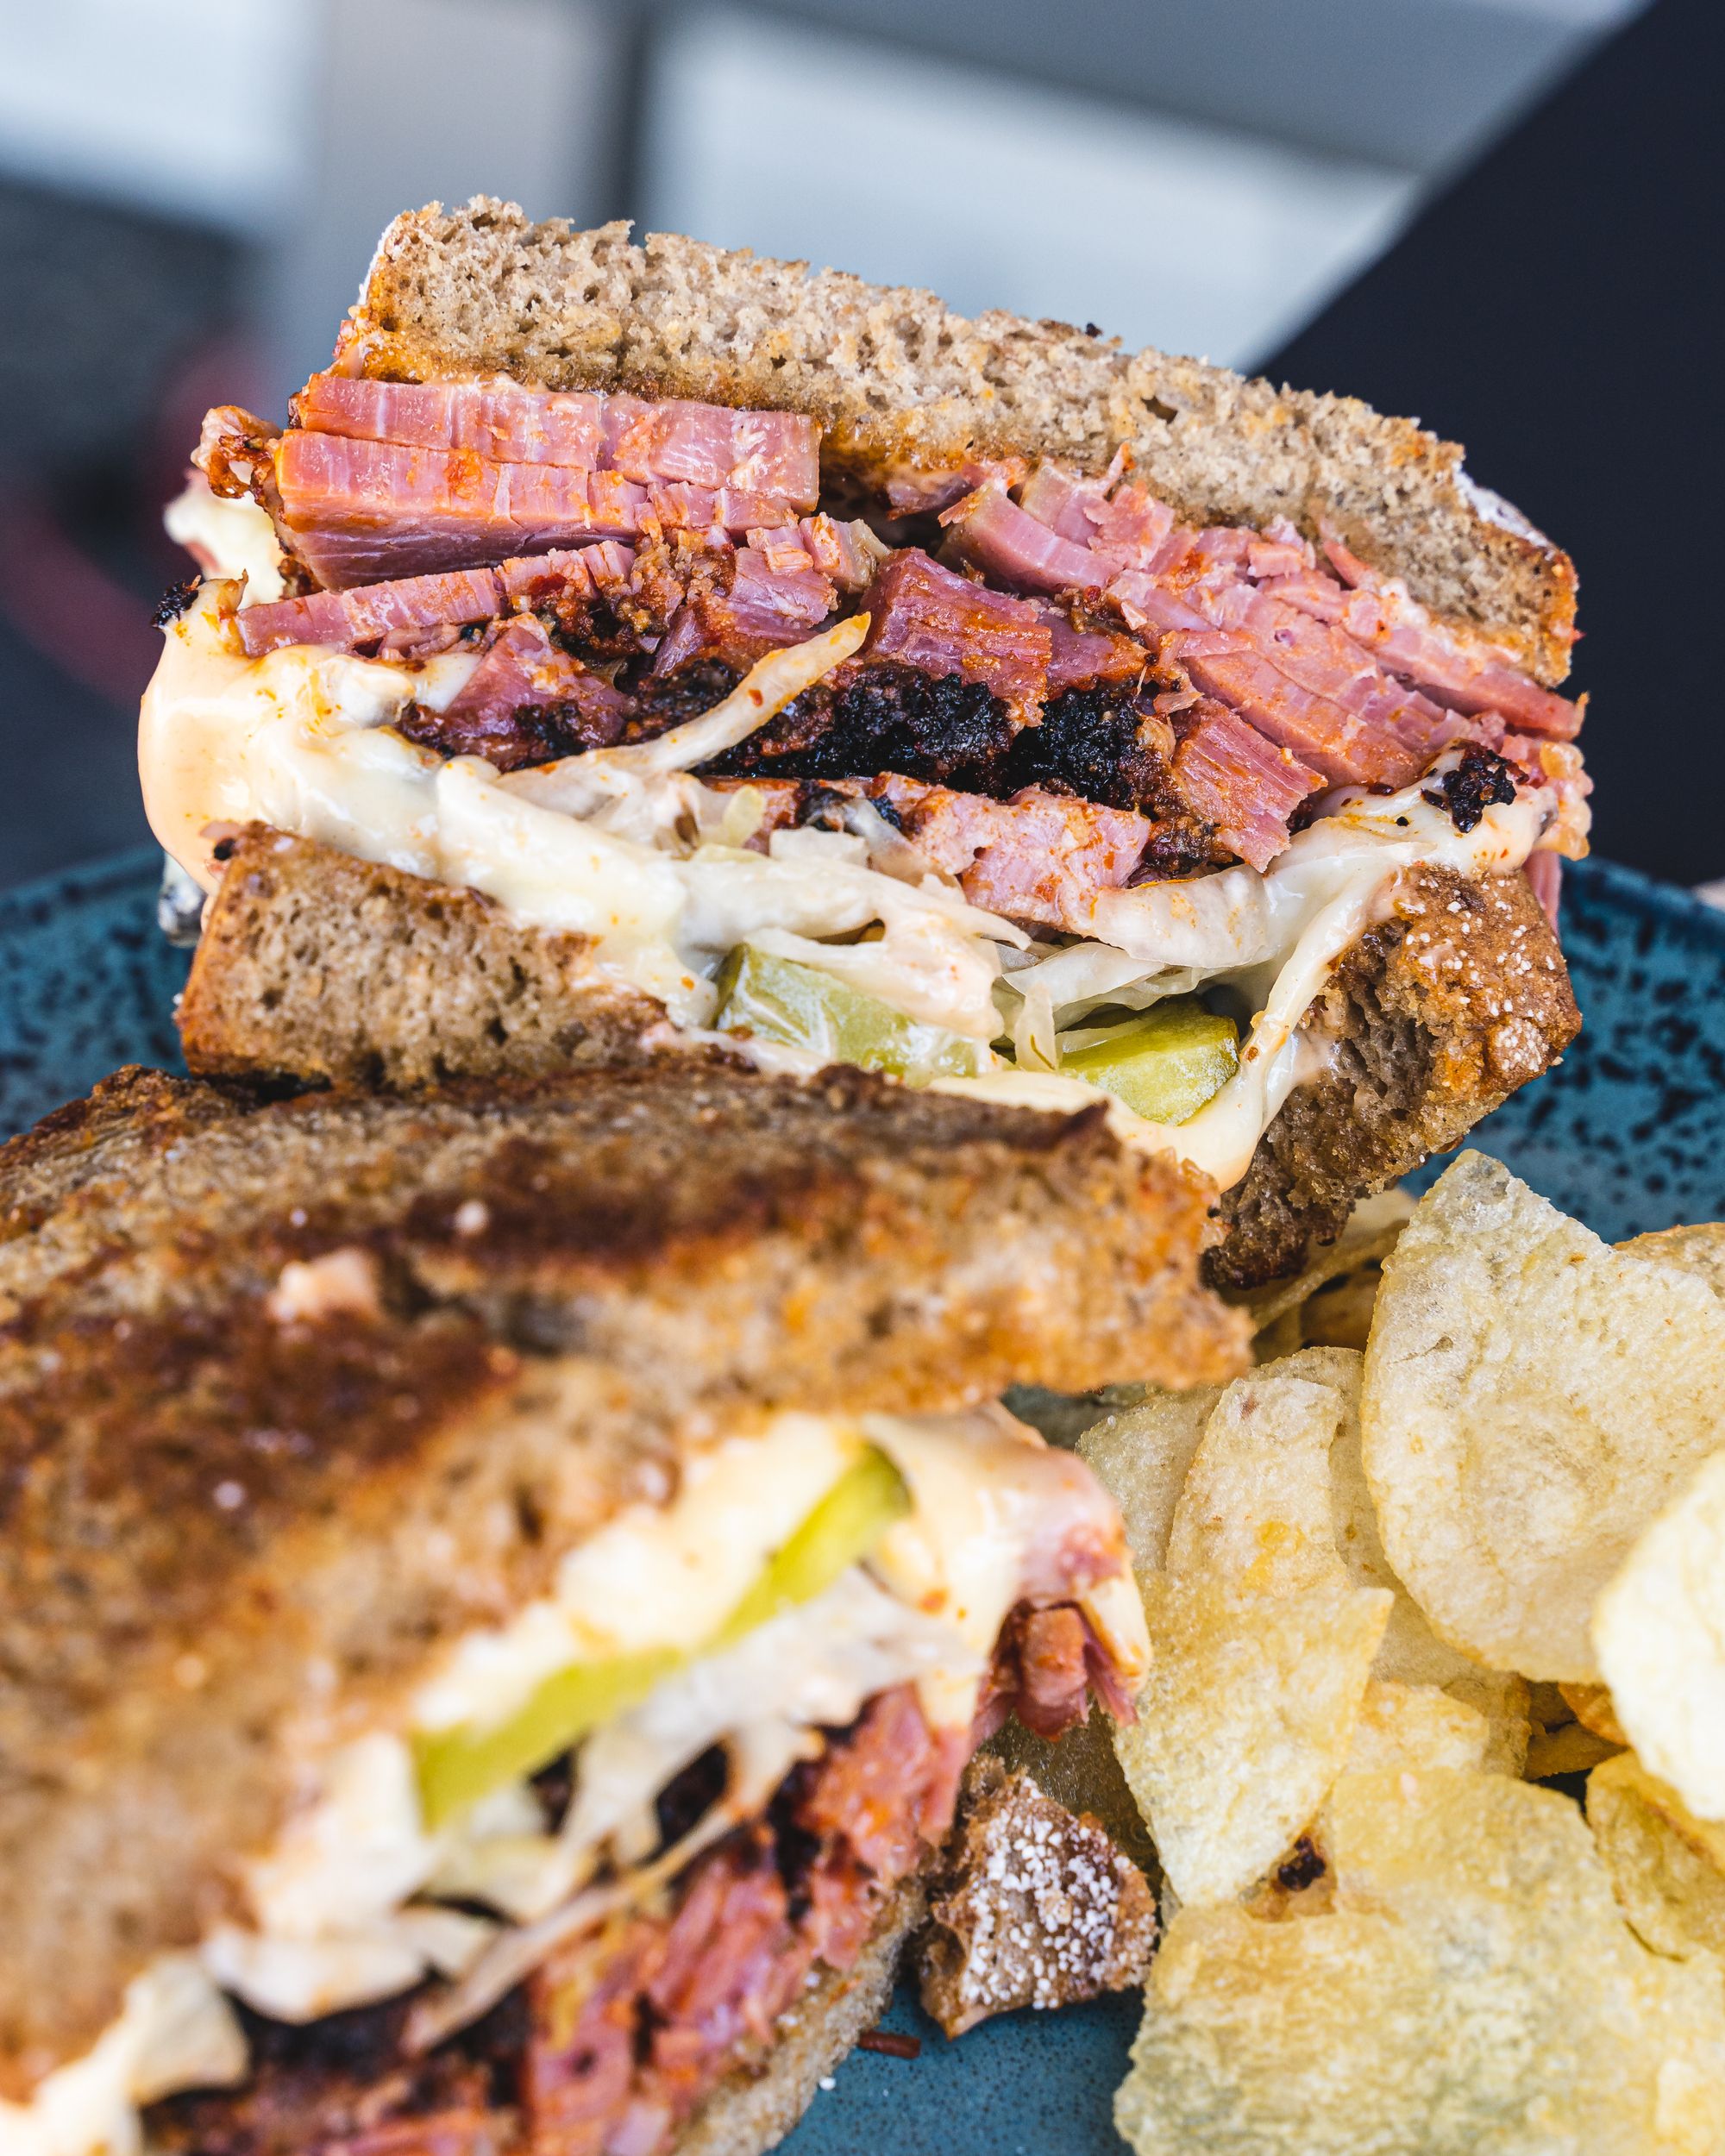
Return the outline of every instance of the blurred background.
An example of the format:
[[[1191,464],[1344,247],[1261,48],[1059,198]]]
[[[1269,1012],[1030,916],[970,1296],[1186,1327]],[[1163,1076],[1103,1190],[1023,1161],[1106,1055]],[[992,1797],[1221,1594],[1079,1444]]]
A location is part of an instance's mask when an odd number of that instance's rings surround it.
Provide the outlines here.
[[[159,649],[150,605],[188,567],[159,529],[207,403],[236,401],[273,416],[328,351],[381,227],[398,209],[485,191],[587,223],[614,216],[936,289],[956,305],[1053,316],[1408,412],[1468,447],[1471,469],[1568,547],[1579,564],[1598,850],[1684,884],[1725,878],[1725,753],[1703,631],[1719,625],[1706,521],[1721,500],[1718,0],[227,0],[219,10],[158,0],[0,0],[0,885],[145,840],[131,758],[136,702]]]

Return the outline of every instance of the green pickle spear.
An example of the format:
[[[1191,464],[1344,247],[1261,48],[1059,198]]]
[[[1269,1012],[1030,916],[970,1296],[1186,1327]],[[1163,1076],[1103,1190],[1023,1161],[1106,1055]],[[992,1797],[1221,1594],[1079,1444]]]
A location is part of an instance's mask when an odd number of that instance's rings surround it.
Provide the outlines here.
[[[826,1061],[881,1071],[912,1081],[979,1075],[991,1067],[992,1055],[985,1044],[938,1026],[916,1022],[881,1000],[814,967],[781,958],[743,943],[730,953],[718,977],[720,1001],[712,1023],[716,1030],[743,1031],[765,1041],[809,1050]]]
[[[1234,1075],[1239,1061],[1236,1028],[1232,1019],[1209,1012],[1195,1000],[1174,999],[1160,1004],[1107,1037],[1062,1056],[1060,1069],[1115,1094],[1138,1115],[1164,1125],[1178,1125],[1192,1118]]]
[[[414,1741],[417,1777],[425,1826],[434,1831],[492,1790],[550,1763],[602,1722],[628,1709],[691,1657],[683,1651],[667,1647],[575,1664],[543,1679],[514,1715],[492,1727],[462,1726],[420,1736]],[[910,1509],[910,1496],[900,1473],[882,1452],[870,1446],[824,1495],[764,1566],[730,1616],[699,1652],[728,1645],[772,1617],[819,1595]]]

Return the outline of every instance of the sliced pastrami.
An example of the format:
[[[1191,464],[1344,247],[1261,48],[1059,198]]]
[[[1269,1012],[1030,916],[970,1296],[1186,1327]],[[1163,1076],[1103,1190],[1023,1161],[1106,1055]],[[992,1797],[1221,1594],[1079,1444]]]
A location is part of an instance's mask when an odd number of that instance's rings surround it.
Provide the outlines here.
[[[448,756],[471,755],[483,757],[504,771],[615,743],[631,710],[630,700],[553,643],[537,617],[527,613],[498,626],[467,683],[440,712],[417,707],[401,731]]]
[[[731,555],[718,551],[696,567],[687,595],[655,657],[654,675],[662,679],[693,663],[717,663],[740,673],[772,649],[806,641],[825,624],[838,601],[836,584],[817,568],[795,526],[787,526],[780,532],[753,532],[750,544]]]
[[[1119,459],[1115,469],[1102,479],[1086,479],[1049,461],[1036,467],[1019,492],[1019,501],[1026,511],[1037,520],[1118,567],[1151,567],[1159,560],[1175,527],[1174,511],[1136,482],[1117,480]]]
[[[995,482],[977,490],[942,514],[950,550],[960,559],[1019,592],[1052,593],[1063,591],[1100,591],[1110,580],[1114,569],[1086,544],[1047,526],[1013,500],[1001,486]]]
[[[1095,900],[1101,892],[1124,887],[1138,865],[1153,830],[1147,818],[1069,796],[1030,787],[1005,802],[890,775],[863,790],[888,804],[910,841],[939,868],[957,879],[971,903],[1027,924],[1084,934],[1090,925]]]
[[[795,522],[795,507],[775,498],[668,481],[646,486],[613,472],[497,462],[470,452],[428,449],[291,429],[275,445],[274,476],[285,542],[322,584],[340,589],[389,576],[479,566],[504,556],[541,553],[591,539],[627,539],[674,530],[741,532]]]
[[[842,521],[820,514],[800,519],[797,536],[816,569],[842,592],[856,594],[867,589],[889,550],[862,519]]]
[[[1347,584],[1323,573],[1309,543],[1283,519],[1260,533],[1241,527],[1183,528],[1138,485],[1086,479],[1047,463],[1029,475],[1015,504],[999,485],[983,487],[944,513],[956,552],[988,573],[1024,590],[1098,590],[1163,661],[1184,668],[1194,684],[1333,780],[1405,784],[1453,740],[1501,742],[1504,718],[1565,738],[1579,722],[1578,709],[1540,687],[1495,651],[1437,624],[1392,580],[1380,580],[1333,541],[1328,552]]]
[[[813,420],[793,412],[741,411],[687,400],[647,401],[630,396],[530,389],[505,377],[420,384],[392,383],[329,373],[314,376],[293,403],[296,420],[304,430],[432,450],[468,452],[497,462],[614,472],[644,484],[668,481],[774,497],[802,510],[812,510],[819,497],[819,429]]]
[[[956,675],[982,686],[1002,702],[1019,724],[1033,720],[1044,699],[1051,652],[1051,634],[1034,605],[998,592],[942,567],[919,550],[905,549],[890,555],[864,596],[863,604],[872,620],[859,660],[897,661],[932,675]]]
[[[1262,872],[1289,843],[1289,819],[1300,803],[1324,784],[1319,774],[1300,762],[1289,749],[1277,748],[1235,712],[1214,703],[1201,705],[1179,722],[1182,735],[1171,763],[1173,780],[1195,812],[1208,821],[1223,843],[1253,868]]]
[[[612,542],[589,548],[505,561],[491,567],[398,580],[260,605],[238,613],[235,626],[243,649],[252,656],[298,642],[354,649],[421,630],[481,623],[506,613],[518,603],[544,604],[569,593],[600,594],[625,587],[635,558],[632,550]]]
[[[1583,718],[1582,706],[1541,687],[1490,647],[1438,624],[1409,596],[1400,580],[1382,578],[1333,537],[1326,543],[1326,553],[1349,590],[1340,617],[1350,636],[1373,649],[1393,671],[1427,689],[1454,710],[1468,713],[1496,712],[1509,724],[1566,740],[1575,736]]]
[[[1051,633],[1051,654],[1046,687],[1051,699],[1071,689],[1137,684],[1146,672],[1147,658],[1143,648],[1130,637],[1120,636],[1063,606],[1038,601],[1037,610]]]

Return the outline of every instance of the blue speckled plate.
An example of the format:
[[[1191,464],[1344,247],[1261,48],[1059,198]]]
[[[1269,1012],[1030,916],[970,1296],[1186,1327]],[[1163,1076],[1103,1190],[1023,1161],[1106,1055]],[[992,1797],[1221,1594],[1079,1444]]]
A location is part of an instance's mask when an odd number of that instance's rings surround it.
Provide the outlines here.
[[[1610,1240],[1686,1220],[1725,1219],[1725,915],[1609,864],[1587,863],[1566,876],[1562,932],[1586,1027],[1560,1069],[1523,1093],[1476,1131],[1473,1140]],[[1110,2106],[1138,2015],[1135,1999],[1115,1999],[1044,2020],[1020,2015],[986,2026],[950,2046],[902,1995],[886,2023],[924,2039],[917,2062],[856,2053],[787,2147],[796,2156],[848,2156],[890,2149],[897,2156],[1088,2156],[1115,2147]],[[188,961],[160,941],[153,921],[159,857],[139,853],[0,897],[0,1135],[22,1127],[124,1061],[179,1067],[170,1010]]]

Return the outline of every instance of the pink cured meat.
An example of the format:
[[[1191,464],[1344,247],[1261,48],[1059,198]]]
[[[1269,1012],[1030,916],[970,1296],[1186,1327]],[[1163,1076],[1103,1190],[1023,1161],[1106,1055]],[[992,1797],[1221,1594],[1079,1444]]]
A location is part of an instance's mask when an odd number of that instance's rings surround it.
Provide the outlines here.
[[[1237,711],[1270,741],[1288,749],[1332,782],[1359,782],[1398,787],[1412,781],[1430,762],[1436,749],[1415,747],[1378,723],[1378,712],[1350,710],[1330,695],[1292,678],[1264,656],[1243,634],[1214,636],[1208,649],[1195,649],[1196,638],[1177,653],[1191,680],[1201,691]],[[1380,715],[1393,719],[1393,709]]]
[[[1195,812],[1214,825],[1221,841],[1260,873],[1287,845],[1289,818],[1299,803],[1324,784],[1320,774],[1300,762],[1289,749],[1276,748],[1242,718],[1218,704],[1203,705],[1176,749],[1172,767],[1176,787]]]
[[[1084,546],[1117,567],[1153,566],[1159,561],[1175,527],[1174,511],[1136,483],[1116,484],[1113,474],[1100,479],[1084,479],[1057,464],[1045,461],[1035,468],[1020,490],[1019,501],[1027,513],[1060,535]]]
[[[913,843],[938,868],[957,877],[971,903],[1024,923],[1082,933],[1088,930],[1095,897],[1127,883],[1152,833],[1152,824],[1142,816],[1032,787],[1005,802],[892,775],[872,789],[898,813]]]
[[[1088,625],[1076,625],[1063,608],[1043,601],[1038,610],[1051,632],[1051,654],[1047,685],[1051,698],[1070,688],[1104,684],[1136,684],[1145,672],[1147,661],[1144,649],[1132,639]]]
[[[771,650],[807,640],[823,624],[837,603],[836,585],[817,569],[792,526],[783,535],[752,534],[752,544],[737,551],[730,590],[720,590],[711,579],[696,576],[685,605],[677,611],[655,657],[654,674],[663,678],[695,661],[713,661],[737,668],[745,667]]]
[[[1333,537],[1326,542],[1326,553],[1351,591],[1340,616],[1350,635],[1373,649],[1396,672],[1435,692],[1452,708],[1469,714],[1493,711],[1511,724],[1567,741],[1578,732],[1583,717],[1581,706],[1542,687],[1483,642],[1476,643],[1433,621],[1396,580],[1381,578]]]
[[[1300,688],[1327,700],[1336,711],[1330,740],[1308,743],[1324,775],[1340,781],[1351,779],[1407,783],[1453,741],[1477,737],[1474,724],[1391,678],[1346,631],[1243,583],[1198,596],[1196,602],[1220,630],[1243,633],[1255,651]],[[1366,768],[1373,758],[1394,760],[1398,749],[1406,776],[1396,779],[1389,769]],[[1279,730],[1281,720],[1259,729],[1300,753],[1302,744]],[[1351,730],[1357,721],[1378,738],[1371,750]],[[1201,688],[1201,665],[1187,668]]]
[[[341,589],[387,577],[477,567],[503,556],[541,553],[588,540],[634,538],[674,530],[741,531],[794,523],[794,510],[781,500],[670,481],[648,487],[615,473],[580,471],[555,466],[498,463],[467,451],[439,451],[308,432],[301,428],[283,435],[275,447],[275,480],[288,542],[323,585]]]
[[[1083,1618],[1075,1605],[1067,1604],[1026,1613],[1019,1640],[1019,1683],[1013,1710],[1027,1729],[1046,1739],[1056,1739],[1085,1718],[1088,1689],[1087,1649],[1090,1635]]]
[[[1023,723],[1034,722],[1044,694],[1051,649],[1051,633],[1034,605],[990,589],[945,568],[919,550],[906,549],[889,556],[862,601],[872,620],[860,658],[897,661],[936,676],[957,674],[983,683]]]
[[[1552,851],[1540,851],[1531,855],[1525,864],[1527,880],[1555,932],[1559,928],[1561,893],[1562,865],[1560,857]]]
[[[969,564],[1023,592],[1052,593],[1066,590],[1098,590],[1108,581],[1113,568],[1087,545],[1053,530],[1013,501],[998,481],[977,489],[941,515],[955,551]]]
[[[1185,531],[1141,488],[1085,479],[1045,462],[1024,484],[1019,505],[973,497],[947,513],[967,558],[1024,588],[1046,588],[1056,573],[1071,588],[1085,581],[1069,549],[1088,551],[1115,569],[1106,592],[1134,631],[1160,639],[1181,636],[1163,655],[1184,662],[1200,690],[1235,708],[1278,744],[1293,747],[1333,780],[1407,781],[1453,739],[1501,742],[1506,720],[1567,739],[1579,724],[1579,710],[1538,686],[1493,651],[1433,623],[1393,580],[1381,580],[1333,540],[1327,552],[1353,591],[1319,571],[1311,546],[1283,518],[1261,533],[1230,526]],[[1228,642],[1183,640],[1205,625],[1234,633]],[[1007,512],[1010,506],[1049,533],[1043,542]],[[1279,689],[1271,672],[1292,684]]]
[[[577,660],[551,644],[547,632],[535,615],[518,616],[499,627],[468,680],[438,716],[452,730],[499,728],[524,706],[573,705],[580,713],[584,746],[606,745],[619,736],[630,703],[601,678],[588,672]]]
[[[400,385],[330,373],[314,376],[295,401],[295,413],[303,429],[427,449],[469,452],[495,461],[616,472],[643,483],[670,481],[779,498],[799,509],[812,510],[819,497],[819,429],[814,421],[797,413],[740,411],[689,400],[647,401],[628,396],[535,390],[501,376],[454,382]]]
[[[591,548],[505,561],[495,567],[421,576],[260,605],[242,611],[235,620],[242,646],[252,657],[293,643],[317,644],[350,649],[413,631],[485,621],[509,612],[515,602],[548,599],[567,591],[608,590],[626,582],[634,558],[631,549],[610,542]]]
[[[797,529],[803,547],[817,569],[843,592],[856,593],[866,589],[888,551],[863,520],[839,521],[822,514],[801,519]]]

